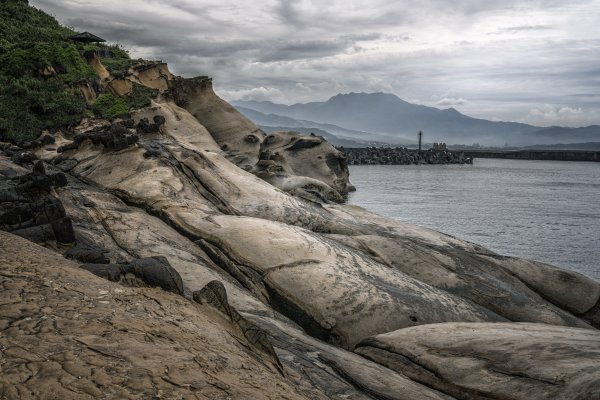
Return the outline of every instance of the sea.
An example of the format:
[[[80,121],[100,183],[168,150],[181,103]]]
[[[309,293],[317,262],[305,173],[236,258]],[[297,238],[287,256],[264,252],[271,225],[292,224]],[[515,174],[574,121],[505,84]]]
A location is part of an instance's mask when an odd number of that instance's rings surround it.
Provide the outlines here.
[[[348,201],[384,216],[426,227],[481,245],[500,254],[541,261],[575,271],[600,281],[600,163],[584,162],[485,159],[475,158],[473,165],[404,165],[350,166],[350,180],[358,190],[349,195]]]

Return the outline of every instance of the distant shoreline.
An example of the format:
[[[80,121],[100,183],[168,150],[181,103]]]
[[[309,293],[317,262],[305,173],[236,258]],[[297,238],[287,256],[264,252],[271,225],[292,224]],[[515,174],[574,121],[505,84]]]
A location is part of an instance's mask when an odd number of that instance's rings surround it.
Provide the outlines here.
[[[467,149],[455,149],[442,151],[430,149],[421,151],[399,147],[374,147],[352,148],[336,147],[348,155],[348,165],[355,165],[421,164],[456,164],[471,163],[474,158],[486,158],[528,160],[573,161],[600,162],[600,151],[570,150],[497,150],[483,149],[479,150]]]
[[[399,147],[377,147],[351,148],[337,147],[337,149],[346,154],[348,165],[400,165],[423,164],[471,164],[473,160],[472,157],[466,156],[464,152],[451,151],[447,150],[445,146],[440,148],[436,142],[433,148],[424,150],[410,149]]]
[[[585,161],[600,162],[600,151],[565,150],[460,150],[464,153],[465,157],[480,158],[516,159],[523,160],[540,160],[563,161]]]

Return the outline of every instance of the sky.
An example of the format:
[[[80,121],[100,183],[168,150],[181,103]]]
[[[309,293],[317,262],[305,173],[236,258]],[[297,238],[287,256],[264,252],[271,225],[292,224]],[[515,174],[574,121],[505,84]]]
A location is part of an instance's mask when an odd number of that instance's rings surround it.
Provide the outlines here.
[[[52,14],[62,23],[80,31],[89,31],[129,50],[132,56],[166,61],[175,74],[187,77],[206,75],[212,76],[216,93],[227,100],[267,100],[286,104],[326,100],[337,93],[360,92],[385,92],[395,94],[406,101],[441,108],[453,107],[470,116],[486,119],[523,122],[541,126],[559,125],[577,127],[600,123],[600,0],[539,0],[531,1],[497,0],[203,0],[30,0],[30,4]]]

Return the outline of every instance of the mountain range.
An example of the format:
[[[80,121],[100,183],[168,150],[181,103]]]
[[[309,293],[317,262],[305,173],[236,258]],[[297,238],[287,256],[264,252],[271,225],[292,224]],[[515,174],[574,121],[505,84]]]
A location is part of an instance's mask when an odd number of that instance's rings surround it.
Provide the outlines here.
[[[349,139],[358,143],[369,143],[380,142],[399,145],[415,144],[418,131],[423,131],[423,139],[427,142],[445,142],[449,144],[480,144],[486,146],[524,146],[584,142],[600,142],[600,126],[596,125],[580,128],[554,127],[540,127],[522,123],[493,121],[471,117],[461,113],[454,108],[442,109],[409,103],[392,94],[386,93],[350,93],[337,95],[324,102],[299,103],[291,105],[278,104],[268,101],[233,101],[232,105],[256,123],[264,127],[309,128],[321,129],[339,138]]]

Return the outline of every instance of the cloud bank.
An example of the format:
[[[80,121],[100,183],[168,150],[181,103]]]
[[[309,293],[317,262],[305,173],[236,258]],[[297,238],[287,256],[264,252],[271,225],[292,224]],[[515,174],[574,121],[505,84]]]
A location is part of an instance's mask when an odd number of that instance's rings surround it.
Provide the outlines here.
[[[243,99],[270,100],[286,103],[322,101],[340,92],[384,91],[428,105],[444,108],[453,107],[473,117],[529,122],[541,125],[581,126],[600,123],[600,9],[600,0],[579,0],[567,2],[554,0],[459,0],[452,2],[441,0],[408,1],[368,0],[259,0],[252,2],[237,0],[103,0],[31,0],[31,4],[55,15],[61,22],[78,30],[86,30],[129,48],[134,56],[167,61],[175,73],[185,76],[208,75],[214,77],[216,91],[228,100]]]

